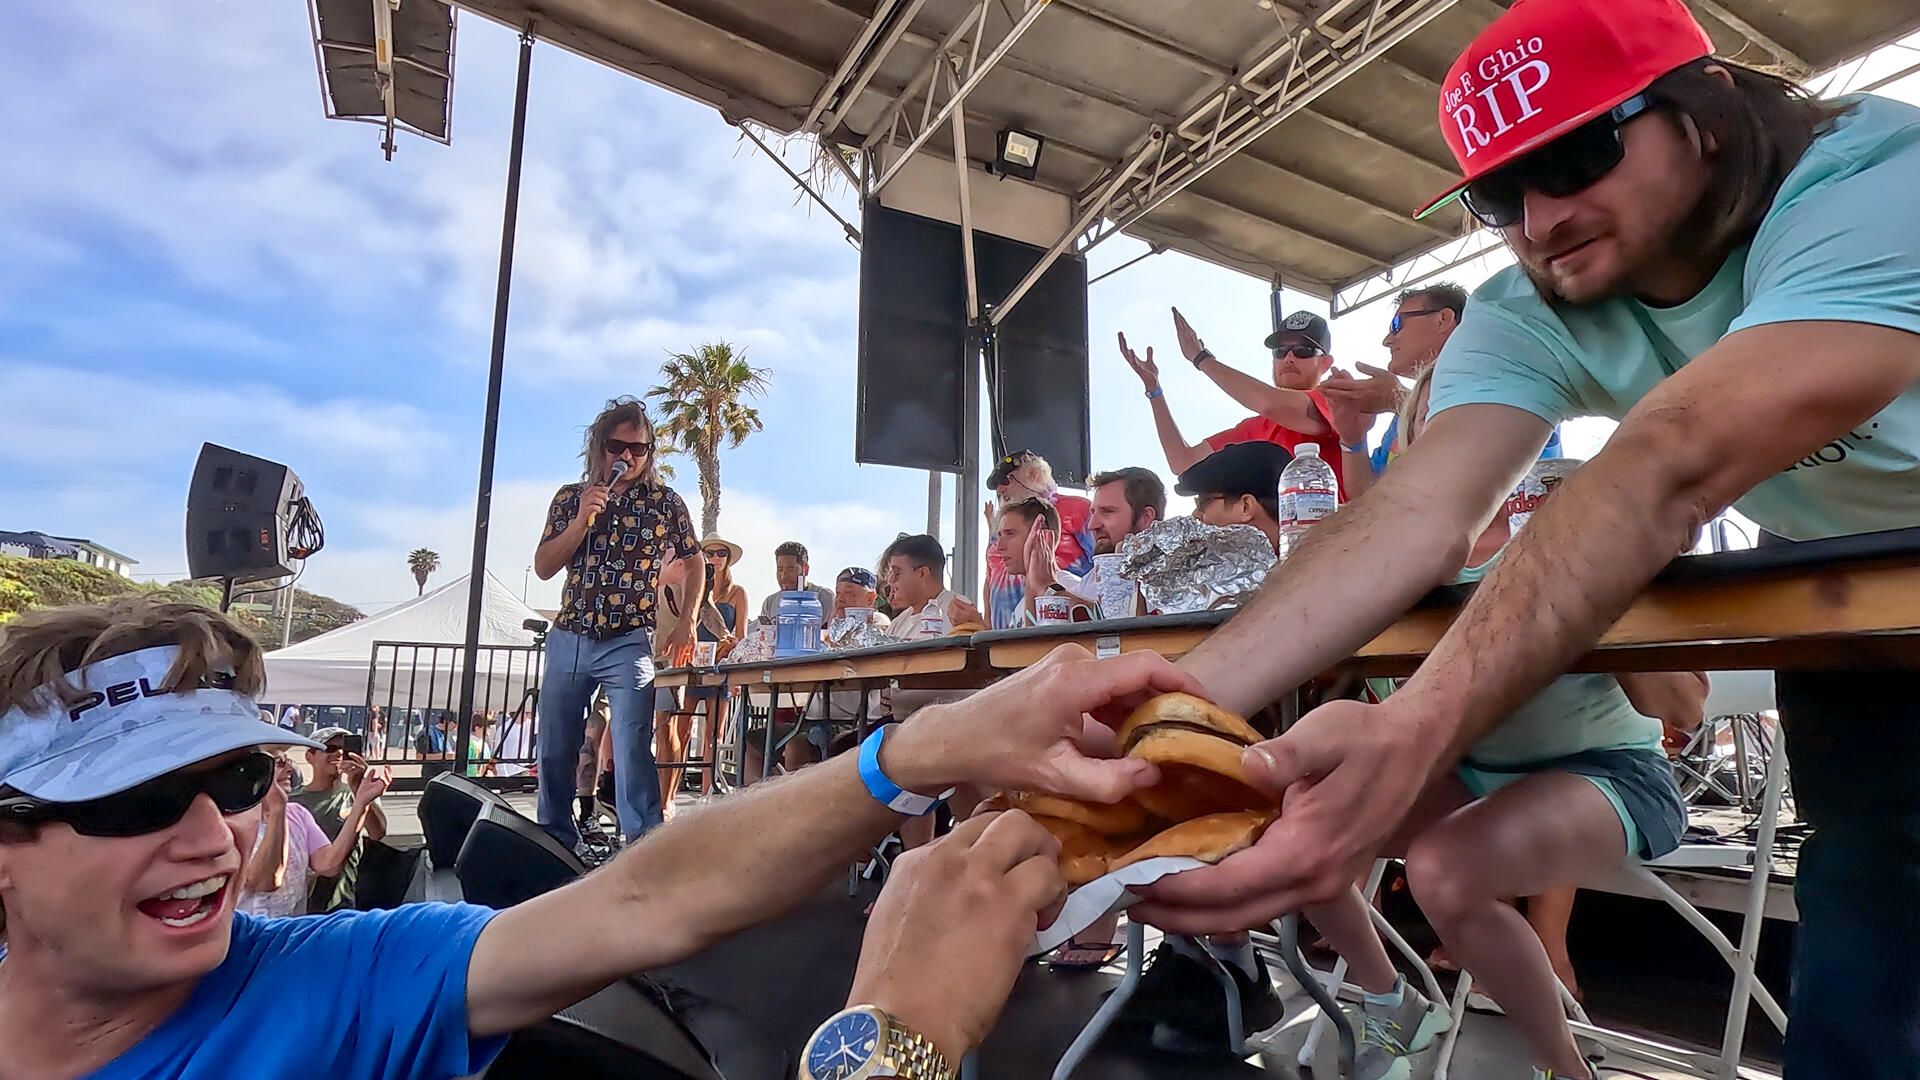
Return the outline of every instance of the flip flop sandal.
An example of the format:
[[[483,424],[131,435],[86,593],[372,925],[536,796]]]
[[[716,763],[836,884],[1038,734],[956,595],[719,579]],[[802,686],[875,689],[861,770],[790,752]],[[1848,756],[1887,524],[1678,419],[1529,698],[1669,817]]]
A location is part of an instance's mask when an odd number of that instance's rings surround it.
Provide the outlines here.
[[[1125,952],[1125,944],[1120,942],[1083,944],[1070,942],[1058,950],[1049,962],[1049,968],[1067,973],[1082,973],[1097,970],[1118,960]]]

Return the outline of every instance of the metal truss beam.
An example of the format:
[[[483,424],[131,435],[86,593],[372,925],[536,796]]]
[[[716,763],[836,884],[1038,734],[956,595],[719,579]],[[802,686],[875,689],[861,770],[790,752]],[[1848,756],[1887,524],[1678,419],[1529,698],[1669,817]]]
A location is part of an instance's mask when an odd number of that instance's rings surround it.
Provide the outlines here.
[[[1363,66],[1374,61],[1459,0],[1374,0],[1363,9],[1357,0],[1341,0],[1311,23],[1300,25],[1215,87],[1185,119],[1183,128],[1210,119],[1210,129],[1198,141],[1169,140],[1168,151],[1150,172],[1136,178],[1115,200],[1108,225],[1089,241],[1088,248],[1137,222],[1229,158],[1237,154]],[[1264,88],[1256,81],[1277,68],[1284,73]]]
[[[1792,74],[1797,78],[1804,78],[1812,72],[1812,67],[1804,58],[1761,31],[1716,0],[1694,0],[1695,6],[1794,70]]]
[[[1500,235],[1493,230],[1476,229],[1461,238],[1435,246],[1383,272],[1371,274],[1335,288],[1331,305],[1333,317],[1339,317],[1400,290],[1425,284],[1454,269],[1499,252],[1503,245]]]

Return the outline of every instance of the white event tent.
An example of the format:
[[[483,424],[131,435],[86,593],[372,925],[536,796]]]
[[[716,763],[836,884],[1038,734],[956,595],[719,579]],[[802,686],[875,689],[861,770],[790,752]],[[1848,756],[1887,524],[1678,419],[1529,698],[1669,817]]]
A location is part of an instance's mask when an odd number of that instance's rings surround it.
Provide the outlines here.
[[[371,680],[373,702],[398,708],[452,708],[448,687],[457,686],[461,645],[465,637],[469,579],[463,576],[411,601],[299,643],[266,654],[267,686],[262,699],[278,704],[360,706],[368,703],[375,642],[419,644],[420,648],[382,648],[378,676]],[[523,627],[523,621],[542,617],[491,574],[486,575],[478,639],[481,646],[533,646],[534,634]],[[532,653],[490,654],[481,652],[477,701],[511,707],[524,691]]]

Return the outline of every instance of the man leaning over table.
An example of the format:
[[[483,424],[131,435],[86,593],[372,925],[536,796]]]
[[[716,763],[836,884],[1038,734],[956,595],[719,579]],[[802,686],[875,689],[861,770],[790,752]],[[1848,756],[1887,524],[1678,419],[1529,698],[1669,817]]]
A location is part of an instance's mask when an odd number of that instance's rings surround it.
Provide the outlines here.
[[[1249,607],[1182,661],[1224,707],[1250,712],[1351,652],[1461,567],[1469,545],[1561,419],[1599,413],[1621,421],[1609,443],[1545,503],[1406,687],[1381,704],[1330,702],[1247,755],[1250,775],[1285,803],[1285,814],[1253,849],[1151,888],[1137,915],[1183,933],[1249,927],[1344,889],[1406,814],[1428,779],[1456,761],[1463,747],[1586,652],[1663,565],[1690,548],[1702,524],[1729,504],[1777,535],[1804,540],[1912,526],[1920,514],[1920,109],[1868,94],[1821,103],[1786,81],[1711,57],[1710,39],[1679,0],[1520,0],[1467,47],[1445,85],[1476,81],[1516,39],[1543,43],[1526,67],[1483,87],[1497,97],[1525,87],[1529,106],[1498,126],[1480,96],[1446,92],[1439,119],[1464,171],[1466,207],[1501,232],[1519,263],[1481,285],[1439,358],[1428,429],[1367,494],[1316,527]],[[1800,916],[1786,1056],[1788,1080],[1911,1080],[1920,1045],[1920,749],[1920,689],[1911,673],[1780,673],[1776,684],[1800,814],[1816,828],[1802,850],[1795,892]]]

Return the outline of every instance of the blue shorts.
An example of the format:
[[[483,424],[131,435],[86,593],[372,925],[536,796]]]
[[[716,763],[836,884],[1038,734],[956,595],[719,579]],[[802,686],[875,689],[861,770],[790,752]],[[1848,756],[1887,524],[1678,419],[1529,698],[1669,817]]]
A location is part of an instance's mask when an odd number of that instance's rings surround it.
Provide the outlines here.
[[[1593,784],[1615,809],[1625,833],[1627,853],[1645,859],[1657,858],[1677,849],[1685,827],[1685,807],[1664,754],[1642,749],[1589,750],[1558,759],[1521,765],[1489,765],[1464,759],[1455,771],[1472,796],[1479,799],[1526,776],[1544,771],[1561,771],[1577,775]]]

